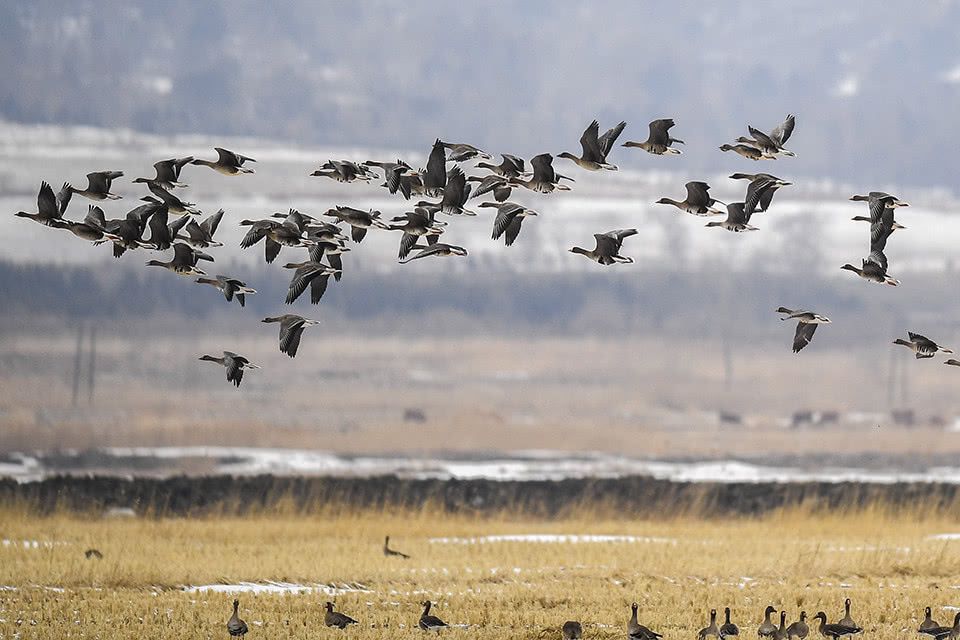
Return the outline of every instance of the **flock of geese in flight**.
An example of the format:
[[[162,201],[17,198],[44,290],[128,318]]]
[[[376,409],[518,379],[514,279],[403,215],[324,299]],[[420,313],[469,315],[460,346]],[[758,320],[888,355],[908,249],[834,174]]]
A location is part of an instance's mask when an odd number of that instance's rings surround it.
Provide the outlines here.
[[[503,153],[501,163],[492,165],[492,155],[470,144],[435,140],[424,169],[417,170],[404,161],[373,161],[329,160],[309,175],[343,183],[371,182],[382,172],[382,187],[408,201],[415,200],[411,211],[386,219],[380,211],[335,206],[317,218],[293,209],[258,220],[243,220],[238,223],[248,229],[240,244],[244,250],[263,242],[265,262],[273,263],[285,247],[307,252],[282,267],[292,272],[285,303],[292,304],[310,288],[310,303],[319,304],[331,279],[341,281],[344,254],[363,241],[369,230],[400,232],[398,262],[469,255],[465,247],[441,241],[448,229],[448,219],[478,214],[467,206],[472,198],[484,197],[477,209],[496,209],[491,237],[510,246],[518,239],[524,220],[539,212],[509,199],[518,187],[542,194],[571,190],[574,178],[556,172],[551,153],[538,154],[527,163],[520,157]],[[229,303],[235,299],[241,306],[255,290],[238,278],[219,274],[211,278],[200,266],[215,259],[206,249],[223,245],[214,239],[224,215],[223,209],[201,220],[202,211],[174,193],[187,186],[180,178],[186,166],[205,166],[225,176],[252,174],[253,158],[218,147],[216,161],[190,157],[166,159],[154,164],[155,177],[133,179],[151,192],[121,219],[107,219],[101,206],[91,204],[82,221],[64,217],[74,194],[96,201],[121,199],[110,190],[123,171],[89,172],[85,190],[65,182],[57,194],[47,182],[41,183],[35,214],[21,211],[17,215],[97,244],[109,242],[117,259],[131,250],[174,251],[169,260],[150,259],[146,265],[163,268],[219,290]],[[719,217],[705,224],[733,232],[757,231],[750,223],[755,214],[768,211],[776,191],[792,184],[768,173],[737,173],[729,178],[748,182],[743,201],[724,203],[712,197],[706,181],[687,181],[684,201],[664,197],[656,201],[696,216]],[[897,287],[899,281],[888,273],[887,242],[893,231],[906,228],[894,220],[895,210],[909,204],[883,191],[851,196],[850,200],[867,202],[870,216],[856,216],[852,220],[870,222],[869,254],[860,263],[841,266],[868,281]],[[719,148],[755,162],[796,155],[785,147],[794,130],[796,117],[790,115],[768,133],[748,125],[749,134]],[[601,135],[598,121],[593,120],[580,137],[581,154],[565,152],[556,155],[587,171],[618,170],[607,159],[627,122],[621,122]],[[639,232],[633,227],[594,234],[594,248],[573,247],[568,250],[602,265],[630,264],[634,258],[620,254],[625,240]],[[650,121],[647,140],[624,142],[622,147],[639,148],[653,155],[679,155],[684,141],[671,136],[673,118]],[[278,323],[280,352],[295,357],[304,329],[319,322],[291,312],[263,319],[262,323]],[[795,354],[810,343],[818,325],[831,323],[828,317],[808,310],[779,307],[783,320],[797,320],[793,349]],[[219,356],[204,354],[199,359],[224,365],[228,381],[239,387],[245,370],[260,368],[247,358],[230,350]],[[895,344],[907,346],[921,359],[952,351],[917,333],[908,333],[908,340],[898,339]],[[466,175],[461,164],[474,160],[478,175]],[[949,359],[944,364],[960,366],[960,360]]]
[[[770,617],[778,612],[775,607],[769,606],[765,608],[763,621],[757,627],[757,638],[771,640],[806,640],[811,629],[807,622],[807,611],[801,611],[797,620],[787,625],[787,611],[780,611],[780,621],[778,626]],[[863,632],[863,628],[851,616],[851,601],[848,597],[844,602],[845,615],[835,623],[828,623],[826,612],[820,611],[812,618],[819,623],[813,627],[824,639],[837,640]],[[731,619],[731,608],[725,607],[725,623],[717,625],[717,609],[710,609],[710,624],[697,632],[697,640],[704,640],[711,636],[719,640],[739,638],[740,629]],[[932,619],[931,607],[926,607],[924,618],[916,632],[929,636],[935,640],[960,640],[960,611],[955,615],[953,626],[942,626]],[[631,606],[631,616],[626,624],[627,640],[661,640],[663,635],[639,623],[638,618],[639,605],[635,602]],[[353,624],[359,624],[358,620],[335,610],[335,604],[329,601],[325,603],[326,612],[324,618],[325,626],[342,630]],[[435,615],[431,614],[432,602],[428,600],[421,603],[423,610],[417,624],[420,630],[438,632],[449,625]],[[239,616],[239,600],[233,600],[233,613],[226,624],[230,636],[243,637],[248,631],[248,626]],[[580,622],[571,620],[564,623],[561,628],[562,640],[582,640],[583,628]]]

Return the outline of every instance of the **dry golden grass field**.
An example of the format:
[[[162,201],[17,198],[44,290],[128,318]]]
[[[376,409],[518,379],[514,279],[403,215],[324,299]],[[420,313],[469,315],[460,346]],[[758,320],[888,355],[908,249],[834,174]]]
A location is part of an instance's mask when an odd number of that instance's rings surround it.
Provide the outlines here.
[[[584,623],[584,638],[623,638],[631,601],[641,603],[641,622],[671,638],[694,638],[712,607],[731,606],[743,637],[752,637],[768,603],[787,611],[792,621],[802,608],[811,615],[823,609],[833,622],[841,615],[844,597],[853,598],[853,616],[864,628],[864,639],[912,638],[927,604],[941,624],[951,623],[960,598],[960,542],[935,536],[960,530],[960,519],[940,517],[891,516],[875,510],[835,515],[792,511],[755,519],[712,520],[689,517],[633,522],[608,514],[587,512],[560,520],[540,521],[505,516],[483,519],[443,516],[429,510],[411,513],[353,512],[306,517],[275,513],[240,519],[107,519],[62,515],[42,518],[7,507],[0,520],[0,586],[0,638],[225,638],[232,593],[184,591],[184,586],[279,582],[313,586],[314,592],[297,594],[240,593],[241,615],[251,628],[248,638],[418,638],[419,603],[426,598],[437,602],[435,613],[453,626],[440,635],[457,639],[560,639],[559,626],[570,618]],[[476,540],[482,536],[531,534],[625,536],[609,541]],[[345,632],[323,627],[323,603],[329,599],[361,623]],[[384,534],[392,535],[392,546],[413,555],[412,559],[386,558],[380,551]],[[102,560],[86,560],[83,552],[92,546],[103,552]],[[320,585],[343,590],[329,596]]]

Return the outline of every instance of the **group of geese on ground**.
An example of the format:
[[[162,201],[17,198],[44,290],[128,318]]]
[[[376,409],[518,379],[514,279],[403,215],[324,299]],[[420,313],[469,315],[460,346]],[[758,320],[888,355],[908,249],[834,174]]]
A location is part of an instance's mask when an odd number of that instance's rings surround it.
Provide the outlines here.
[[[242,220],[239,225],[249,227],[240,244],[245,249],[263,242],[265,262],[272,263],[284,247],[307,250],[305,259],[282,265],[293,271],[285,302],[292,305],[309,287],[311,304],[320,303],[330,280],[341,281],[343,269],[342,255],[350,251],[349,240],[358,245],[371,229],[401,232],[398,257],[401,264],[426,258],[469,255],[465,247],[440,241],[449,224],[437,216],[477,216],[467,205],[469,199],[492,194],[493,200],[481,202],[477,207],[496,209],[491,237],[510,246],[516,241],[525,218],[539,215],[534,209],[508,200],[516,187],[543,194],[569,190],[574,179],[554,171],[552,154],[542,153],[530,159],[531,173],[521,157],[503,153],[500,164],[491,164],[492,155],[472,145],[435,140],[424,169],[416,170],[404,161],[374,161],[328,160],[309,175],[345,183],[374,181],[377,168],[383,175],[382,187],[406,199],[419,198],[410,211],[385,220],[381,212],[336,205],[317,218],[294,209],[258,220]],[[83,221],[63,217],[74,194],[96,201],[121,199],[110,190],[123,171],[98,171],[87,174],[87,188],[80,190],[65,182],[57,194],[47,182],[41,183],[36,213],[20,212],[15,214],[55,229],[64,229],[95,244],[111,242],[115,258],[139,248],[174,252],[170,261],[149,260],[146,265],[164,268],[219,290],[228,302],[236,299],[241,307],[255,290],[238,278],[221,274],[211,278],[198,264],[215,260],[205,249],[223,245],[214,238],[225,214],[222,209],[199,222],[200,209],[173,193],[186,187],[180,176],[187,165],[206,166],[225,176],[252,174],[255,159],[217,146],[218,159],[172,158],[154,163],[155,177],[133,179],[151,192],[140,199],[144,202],[119,219],[107,219],[101,206],[90,205]],[[757,230],[749,224],[754,213],[767,211],[777,190],[792,184],[768,173],[734,173],[729,178],[748,181],[745,196],[741,202],[723,203],[710,196],[707,182],[691,181],[686,184],[686,199],[679,201],[666,197],[656,201],[697,216],[725,215],[713,205],[726,205],[725,219],[705,224],[734,232]],[[857,216],[853,220],[870,222],[870,253],[859,266],[842,265],[868,281],[899,285],[887,272],[886,243],[893,230],[905,228],[894,220],[894,209],[908,204],[891,195],[877,191],[849,198],[869,203],[870,216]],[[748,125],[749,135],[719,148],[756,161],[796,155],[784,147],[796,125],[792,114],[768,133]],[[627,122],[621,122],[600,135],[599,123],[594,119],[580,137],[581,155],[565,152],[558,154],[586,171],[617,170],[607,159]],[[633,263],[633,258],[620,254],[625,239],[639,233],[634,227],[594,234],[594,248],[573,247],[568,250],[602,265]],[[677,155],[683,141],[669,135],[675,120],[667,118],[650,121],[647,140],[625,142],[622,147],[639,148],[655,155]],[[262,319],[279,325],[280,352],[295,358],[304,329],[319,322],[297,314],[287,313]],[[779,307],[784,319],[798,320],[792,351],[798,352],[812,340],[817,325],[831,322],[819,313]],[[260,368],[246,357],[228,350],[217,356],[205,354],[199,358],[225,366],[227,380],[239,387],[245,370]],[[897,341],[914,349],[918,358],[931,357],[931,341],[911,332],[911,342]],[[460,163],[474,160],[483,174],[467,176]],[[960,365],[955,359],[945,364]]]
[[[810,632],[806,611],[801,611],[798,620],[788,625],[786,621],[787,611],[780,611],[779,626],[771,618],[777,611],[775,607],[769,606],[765,608],[763,620],[757,628],[757,637],[772,640],[805,640]],[[824,638],[837,640],[860,633],[864,630],[850,615],[851,603],[849,598],[844,603],[845,615],[835,623],[828,623],[826,612],[820,611],[812,618],[820,623],[813,628]],[[942,626],[932,619],[930,606],[925,608],[925,617],[916,631],[937,640],[960,640],[960,613],[955,614],[953,626]],[[740,636],[740,629],[731,619],[731,608],[725,607],[725,622],[718,626],[716,609],[710,609],[710,624],[697,632],[697,640],[704,640],[711,636],[720,640]],[[661,640],[663,635],[638,622],[638,603],[631,604],[631,616],[627,623],[627,640]],[[431,614],[432,602],[428,600],[421,603],[423,609],[417,625],[421,630],[438,632],[449,625],[435,615]],[[325,603],[326,612],[324,618],[325,625],[343,630],[352,624],[358,624],[358,620],[335,610],[335,604],[329,601]],[[248,632],[247,624],[238,616],[239,600],[233,600],[233,614],[226,624],[230,635],[241,637]],[[562,640],[583,640],[583,625],[578,621],[568,620],[561,627]]]

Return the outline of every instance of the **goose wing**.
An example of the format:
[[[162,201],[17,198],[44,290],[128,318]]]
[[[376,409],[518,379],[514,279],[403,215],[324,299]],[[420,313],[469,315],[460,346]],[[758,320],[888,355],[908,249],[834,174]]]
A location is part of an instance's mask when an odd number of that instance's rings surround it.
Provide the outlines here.
[[[493,233],[492,239],[498,239],[502,234],[506,232],[508,228],[517,216],[518,213],[523,210],[523,207],[514,203],[505,203],[498,207],[498,212],[494,222]]]
[[[329,274],[322,274],[313,278],[311,282],[311,304],[318,304],[326,291],[329,280]]]
[[[648,143],[666,146],[670,146],[669,134],[668,130],[675,125],[674,119],[657,119],[649,123],[649,132]]]
[[[216,213],[204,220],[201,226],[203,230],[211,239],[216,232],[224,214],[224,209],[219,209]]]
[[[215,147],[215,150],[218,154],[218,164],[228,166],[239,167],[242,163],[242,161],[238,155],[232,151],[219,147]]]
[[[38,195],[38,212],[42,218],[52,219],[56,219],[60,217],[60,213],[57,204],[57,200],[52,188],[45,180],[41,185]]]
[[[553,156],[548,153],[538,155],[531,159],[531,165],[533,168],[533,181],[537,182],[552,183],[556,182],[556,177],[552,164]]]
[[[708,192],[710,187],[707,183],[698,181],[692,181],[685,184],[687,195],[686,200],[688,204],[694,206],[709,207],[711,203],[711,199]]]
[[[582,159],[587,161],[598,162],[603,162],[603,155],[598,140],[599,128],[599,124],[597,120],[593,120],[583,133],[580,139],[580,143],[582,148]]]
[[[798,322],[793,343],[793,352],[797,353],[810,343],[818,325],[811,323]]]
[[[515,216],[508,225],[505,230],[505,246],[512,246],[519,234],[520,233],[524,216]]]
[[[280,351],[291,357],[295,357],[300,341],[304,326],[304,317],[290,314],[281,322],[279,334],[279,341]]]
[[[878,220],[871,223],[871,251],[883,251],[889,237],[893,232],[894,212],[893,208],[886,207],[884,206],[881,214]]]
[[[609,153],[615,142],[626,126],[626,121],[621,121],[620,123],[607,131],[599,138],[598,142],[602,160],[605,161],[606,157]]]
[[[795,117],[793,114],[789,114],[781,124],[774,128],[770,135],[770,137],[782,147],[790,137],[795,127]]]
[[[748,125],[748,130],[757,143],[766,148],[778,148],[779,146],[769,135],[753,127]]]
[[[518,176],[524,172],[525,168],[525,163],[523,159],[510,154],[502,154],[503,160],[501,167],[505,175],[512,177]]]
[[[72,197],[73,189],[69,183],[65,182],[57,194],[57,198],[59,215],[58,217],[62,217],[65,212]]]
[[[772,191],[770,188],[775,182],[771,179],[764,176],[760,176],[750,182],[747,189],[744,204],[744,208],[748,218],[759,208],[766,209],[760,205],[763,198],[769,191],[769,195],[772,199]]]
[[[319,276],[320,270],[313,266],[307,265],[296,269],[289,285],[286,300],[286,304],[291,304],[302,294],[315,278]]]
[[[445,187],[447,177],[446,168],[446,159],[445,148],[441,140],[437,139],[434,144],[428,159],[426,172],[423,178],[423,183],[425,187],[434,189]]]
[[[93,205],[88,205],[88,212],[83,221],[86,225],[102,231],[105,230],[106,224],[104,212],[100,207]]]

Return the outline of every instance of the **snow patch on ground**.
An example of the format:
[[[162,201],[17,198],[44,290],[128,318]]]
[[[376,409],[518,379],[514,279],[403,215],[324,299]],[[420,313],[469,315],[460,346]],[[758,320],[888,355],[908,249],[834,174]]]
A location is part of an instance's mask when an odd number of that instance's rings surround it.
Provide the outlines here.
[[[676,544],[677,540],[672,538],[620,535],[575,535],[553,534],[514,534],[512,535],[493,535],[477,537],[441,537],[428,539],[428,543],[441,544],[457,544],[466,545],[510,542],[575,544],[584,543],[653,543]]]
[[[182,590],[188,593],[200,593],[209,592],[233,594],[238,593],[267,594],[302,594],[321,593],[325,595],[334,596],[350,593],[371,592],[365,585],[358,584],[320,584],[304,585],[292,583],[269,581],[264,582],[242,582],[235,584],[220,584],[184,586]]]

